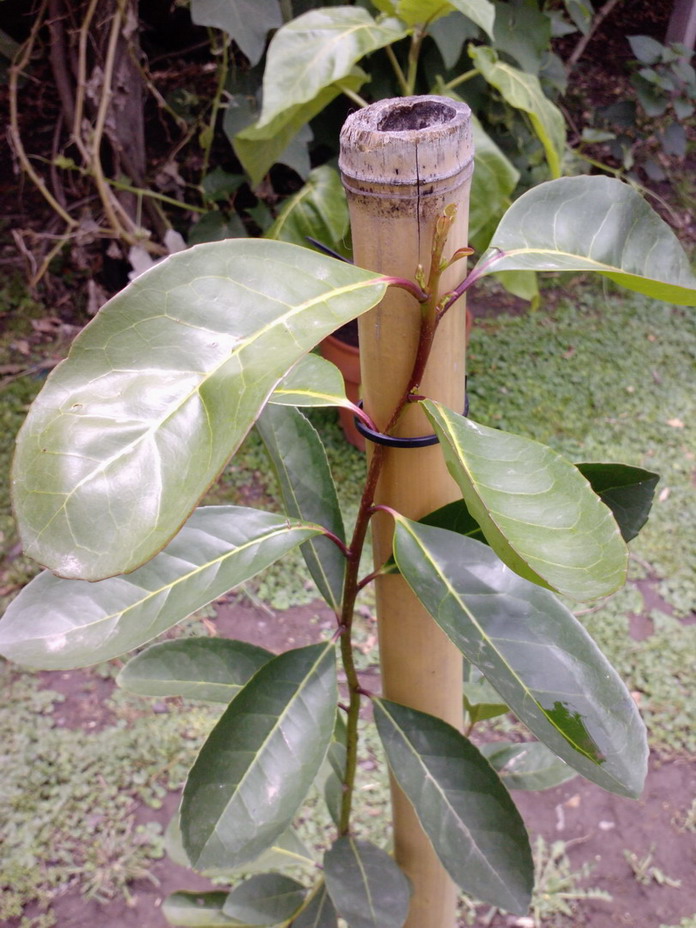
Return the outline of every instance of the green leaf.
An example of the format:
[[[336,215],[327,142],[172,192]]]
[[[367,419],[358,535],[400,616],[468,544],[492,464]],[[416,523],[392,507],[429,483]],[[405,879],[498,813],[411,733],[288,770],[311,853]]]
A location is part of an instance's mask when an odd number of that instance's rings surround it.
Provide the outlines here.
[[[662,60],[664,48],[658,41],[651,37],[643,35],[626,36],[636,58],[643,64],[656,64]]]
[[[497,52],[512,57],[524,72],[538,76],[543,62],[548,57],[551,39],[551,20],[545,11],[540,9],[536,2],[509,3],[496,0],[495,7],[495,24],[493,44]]]
[[[211,26],[223,30],[235,41],[252,65],[259,61],[264,51],[266,36],[269,31],[282,25],[282,17],[278,0],[221,0],[191,0],[191,16],[194,23],[203,26]]]
[[[263,84],[263,107],[257,128],[265,127],[290,107],[312,101],[322,89],[334,85],[348,76],[357,62],[366,55],[405,36],[407,32],[402,23],[394,19],[383,19],[377,22],[364,8],[344,6],[313,10],[288,22],[276,32],[269,46]]]
[[[510,742],[491,742],[480,746],[480,750],[499,775],[508,789],[536,791],[554,787],[576,776],[575,771],[562,761],[541,742],[514,743]]]
[[[535,133],[543,146],[552,178],[561,176],[561,164],[566,142],[564,117],[560,110],[545,96],[538,78],[533,74],[526,73],[498,59],[496,52],[488,46],[477,46],[469,45],[469,52],[474,64],[486,81],[498,90],[509,105],[528,114]]]
[[[462,652],[483,673],[508,706],[528,728],[556,754],[591,781],[612,792],[633,797],[639,795],[646,772],[647,752],[645,729],[630,694],[614,670],[576,618],[550,592],[524,580],[504,566],[489,547],[442,529],[419,525],[397,516],[394,554],[401,573],[430,614]]]
[[[481,721],[505,714],[509,711],[509,707],[502,702],[499,695],[477,668],[469,665],[468,678],[463,685],[464,707],[468,714],[471,724],[476,724]]]
[[[276,220],[266,234],[267,238],[290,242],[307,247],[307,238],[311,237],[341,253],[344,248],[344,243],[349,233],[349,219],[346,197],[338,172],[327,164],[312,170],[303,188],[285,202]]]
[[[655,488],[660,478],[658,474],[636,467],[621,464],[607,463],[580,463],[575,466],[589,482],[595,492],[611,510],[620,529],[624,541],[628,542],[637,535],[647,520],[652,504]]]
[[[334,725],[337,696],[334,644],[311,645],[282,654],[264,665],[234,699],[204,744],[189,774],[181,804],[181,829],[186,853],[197,870],[212,866],[236,867],[253,860],[287,829],[316,775],[326,753]]]
[[[306,892],[304,886],[288,876],[274,873],[265,873],[252,876],[234,888],[228,895],[223,907],[223,914],[245,924],[256,926],[272,926],[291,919],[302,905]]]
[[[696,279],[689,265],[689,260],[672,231],[631,187],[615,179],[598,176],[566,177],[539,185],[521,196],[508,211],[495,232],[488,250],[481,258],[478,267],[499,253],[500,257],[484,273],[501,270],[596,271],[624,287],[679,305],[696,305]]]
[[[173,536],[246,435],[272,392],[289,369],[325,336],[379,302],[387,286],[379,275],[287,243],[257,240],[232,240],[195,247],[167,258],[137,278],[107,304],[75,340],[67,360],[55,369],[34,404],[20,433],[14,465],[14,502],[26,553],[62,576],[94,580],[135,569],[159,551]]]
[[[355,67],[344,78],[323,88],[309,101],[290,106],[282,110],[268,123],[261,126],[257,123],[247,126],[236,134],[231,140],[236,154],[254,186],[259,184],[274,162],[283,160],[294,138],[302,129],[309,122],[343,92],[344,87],[356,93],[368,79],[368,75],[359,68]]]
[[[476,117],[472,115],[472,125],[475,154],[471,193],[471,208],[469,222],[469,240],[474,241],[479,234],[489,226],[491,218],[502,215],[519,180],[519,173],[485,131]]]
[[[341,406],[353,409],[353,404],[347,399],[343,375],[335,365],[316,354],[309,354],[300,360],[281,382],[270,397],[269,402],[278,405],[310,407],[325,406]]]
[[[494,26],[496,13],[494,5],[486,0],[450,0],[451,5],[477,25],[492,39],[494,32]]]
[[[445,869],[463,890],[491,904],[517,914],[527,913],[533,885],[533,863],[528,837],[522,820],[511,798],[490,766],[475,747],[450,724],[424,713],[380,698],[373,701],[376,723],[392,773],[408,798]]]
[[[198,609],[255,575],[294,547],[320,533],[319,527],[289,522],[286,517],[243,507],[222,506],[198,508],[172,542],[155,559],[127,576],[111,578],[94,583],[61,579],[46,571],[34,578],[10,605],[0,621],[0,654],[23,666],[45,669],[67,669],[92,665],[140,647]]]
[[[130,692],[145,696],[164,697],[176,696],[228,704],[256,671],[274,656],[272,652],[247,642],[216,638],[188,638],[161,642],[153,645],[131,659],[116,677],[117,684]]]
[[[289,928],[337,928],[337,918],[335,909],[326,889],[325,884],[322,880],[316,887],[307,906],[290,924]]]
[[[231,928],[240,928],[239,923],[223,914],[222,909],[228,894],[224,891],[216,891],[200,893],[179,891],[171,894],[165,899],[162,905],[162,911],[169,924],[183,928],[220,928],[225,925]]]
[[[573,464],[543,444],[526,438],[480,425],[431,401],[424,401],[423,406],[439,437],[448,469],[460,487],[469,510],[480,526],[489,544],[507,565],[524,577],[580,601],[608,595],[624,585],[627,567],[627,551],[611,512],[599,499]]]
[[[325,877],[328,892],[340,917],[346,921],[351,928],[401,928],[406,919],[410,902],[410,887],[408,879],[387,853],[369,842],[348,837],[340,837],[327,852],[324,859]]]
[[[345,542],[345,532],[339,502],[324,447],[314,427],[300,411],[291,407],[268,405],[255,425],[263,441],[278,479],[286,512],[290,517],[320,524]],[[322,597],[334,611],[340,611],[345,573],[346,558],[336,544],[328,538],[321,536],[300,547],[310,573]]]

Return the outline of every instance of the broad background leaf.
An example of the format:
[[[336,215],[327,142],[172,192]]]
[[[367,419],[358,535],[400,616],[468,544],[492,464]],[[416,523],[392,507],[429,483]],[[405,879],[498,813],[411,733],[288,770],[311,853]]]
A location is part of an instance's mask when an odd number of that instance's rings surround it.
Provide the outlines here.
[[[240,928],[239,923],[223,914],[222,909],[227,896],[227,891],[212,891],[202,893],[179,891],[173,893],[166,897],[162,905],[162,911],[169,924],[183,928],[225,928]]]
[[[186,638],[162,642],[151,646],[131,659],[116,677],[117,684],[128,691],[146,696],[176,696],[215,702],[228,703],[259,668],[274,656],[272,652],[247,642],[220,638]]]
[[[481,745],[480,750],[499,775],[508,789],[531,790],[536,791],[554,787],[574,777],[577,773],[561,760],[541,742],[491,742]]]
[[[647,767],[647,746],[645,729],[632,699],[621,679],[576,618],[548,591],[529,582],[508,569],[486,545],[443,529],[422,525],[396,516],[394,556],[402,574],[430,614],[462,652],[484,674],[506,704],[530,730],[558,756],[591,781],[614,793],[634,797],[640,794]]]
[[[276,220],[266,234],[267,238],[291,242],[307,248],[309,236],[340,253],[346,253],[345,245],[349,235],[349,218],[346,198],[338,172],[329,165],[322,165],[311,172],[305,185],[292,197],[285,202]]]
[[[499,60],[494,49],[487,46],[477,46],[469,45],[469,52],[474,64],[488,83],[497,89],[509,105],[528,114],[534,130],[543,147],[552,177],[560,178],[561,164],[566,142],[564,117],[560,110],[545,96],[538,78],[533,74],[527,73]]]
[[[87,666],[116,657],[151,640],[187,616],[270,565],[289,550],[320,533],[319,527],[289,522],[285,517],[244,507],[222,506],[198,508],[168,547],[147,564],[127,576],[115,577],[94,583],[62,579],[46,571],[34,578],[10,605],[0,621],[0,654],[24,666],[52,670]]]
[[[278,479],[286,512],[290,517],[320,524],[344,542],[345,533],[339,502],[324,447],[318,434],[306,417],[296,408],[268,404],[255,425],[263,441]],[[322,597],[335,612],[341,609],[346,559],[335,543],[328,538],[319,537],[303,545],[301,550],[310,573]]]
[[[338,923],[335,909],[326,889],[325,883],[322,881],[315,889],[307,906],[291,923],[289,928],[337,928]]]
[[[620,464],[590,463],[578,463],[577,468],[590,483],[594,490],[612,511],[626,543],[636,537],[647,520],[652,504],[655,488],[660,479],[658,474],[644,469]]]
[[[441,862],[458,885],[477,898],[514,913],[524,914],[529,906],[533,882],[533,864],[528,837],[522,820],[511,798],[490,766],[475,747],[453,727],[441,720],[416,710],[383,699],[374,699],[375,720],[392,773],[410,801]]]
[[[352,928],[401,928],[406,919],[410,901],[410,885],[408,879],[391,857],[384,851],[369,842],[348,836],[339,838],[326,853],[324,859],[325,879],[328,891],[338,913]]]
[[[361,58],[377,49],[403,38],[408,33],[401,22],[394,19],[383,19],[378,22],[363,8],[344,6],[313,10],[290,21],[277,31],[269,46],[263,84],[263,106],[257,128],[261,129],[290,107],[312,101],[322,89],[335,84],[349,75],[353,67]]]
[[[267,34],[270,30],[278,28],[282,23],[282,17],[278,0],[191,0],[191,14],[193,22],[199,25],[216,27],[228,33],[253,65],[259,61],[263,53]]]
[[[522,576],[581,601],[608,595],[624,584],[627,567],[627,550],[610,510],[601,502],[588,483],[573,464],[543,444],[520,436],[483,426],[430,401],[424,401],[423,406],[439,437],[448,469],[462,491],[467,507],[480,526],[488,542],[504,562]]]
[[[275,841],[289,826],[321,766],[333,732],[337,701],[335,645],[322,644],[285,652],[264,665],[234,699],[209,736],[190,771],[184,791],[181,808],[181,829],[185,850],[195,868],[204,869],[211,866],[232,868],[255,859]]]
[[[387,286],[374,274],[306,249],[282,242],[237,239],[198,246],[171,256],[140,276],[109,302],[75,340],[67,360],[56,368],[32,407],[19,436],[14,466],[14,502],[26,553],[63,576],[93,580],[132,570],[154,555],[173,536],[250,429],[272,391],[289,369],[324,337],[377,302]]]
[[[562,178],[539,185],[521,196],[508,211],[494,234],[488,251],[481,257],[478,267],[499,252],[501,257],[485,273],[500,270],[596,271],[624,287],[679,305],[696,305],[696,278],[691,270],[688,258],[671,229],[630,186],[612,178],[597,176]]]

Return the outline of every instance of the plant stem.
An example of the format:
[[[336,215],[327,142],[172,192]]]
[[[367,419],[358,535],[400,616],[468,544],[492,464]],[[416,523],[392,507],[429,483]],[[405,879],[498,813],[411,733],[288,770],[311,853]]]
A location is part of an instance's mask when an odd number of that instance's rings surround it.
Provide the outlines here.
[[[393,69],[401,90],[402,95],[407,96],[409,95],[406,77],[393,49],[390,45],[387,45],[385,49],[388,57]]]
[[[218,71],[218,77],[215,95],[212,102],[210,118],[207,132],[203,132],[203,162],[200,176],[204,178],[207,174],[217,118],[220,109],[229,71],[229,51],[230,37],[225,33],[221,33],[222,37],[221,59]]]
[[[480,73],[478,69],[474,68],[460,75],[449,82],[443,85],[442,90],[446,91],[448,90],[452,90],[475,77]]]
[[[425,35],[425,30],[423,26],[417,26],[412,35],[411,44],[408,57],[408,71],[406,79],[406,96],[410,96],[415,93],[417,74],[420,52]]]
[[[341,92],[361,108],[365,108],[369,105],[366,100],[362,97],[356,92],[349,88],[345,86],[341,85]]]

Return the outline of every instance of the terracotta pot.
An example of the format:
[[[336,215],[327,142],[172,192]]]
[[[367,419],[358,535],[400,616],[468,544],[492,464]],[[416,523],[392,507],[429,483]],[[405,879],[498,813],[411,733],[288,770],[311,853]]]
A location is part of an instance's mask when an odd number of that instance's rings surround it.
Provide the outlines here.
[[[335,335],[331,335],[322,341],[320,348],[322,356],[337,366],[343,374],[347,396],[350,401],[357,404],[360,398],[360,365],[359,348],[355,345],[350,344]],[[356,429],[354,421],[354,416],[351,410],[339,407],[339,419],[346,439],[353,445],[361,451],[365,451],[365,440]]]
[[[336,365],[343,374],[346,391],[349,400],[357,405],[360,398],[360,386],[361,380],[359,348],[357,344],[357,323],[349,324],[323,340],[320,346],[322,356]],[[346,439],[359,450],[365,451],[365,440],[355,427],[354,416],[350,410],[338,407],[339,419]],[[470,310],[466,309],[466,339],[468,343],[473,320]]]

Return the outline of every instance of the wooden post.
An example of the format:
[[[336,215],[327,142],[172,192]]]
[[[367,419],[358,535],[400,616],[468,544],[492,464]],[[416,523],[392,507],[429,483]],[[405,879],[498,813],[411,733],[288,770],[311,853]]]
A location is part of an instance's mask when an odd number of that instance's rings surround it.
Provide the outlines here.
[[[469,107],[444,97],[425,96],[383,100],[349,116],[341,135],[340,167],[349,202],[355,261],[358,265],[387,274],[413,279],[420,264],[428,274],[435,221],[451,203],[458,208],[443,257],[467,244],[468,204],[473,157]],[[461,730],[463,722],[461,655],[425,611],[400,576],[386,576],[377,580],[377,602],[383,689],[385,697],[444,719]],[[392,288],[382,303],[360,319],[361,372],[365,407],[380,430],[384,429],[408,382],[412,370],[420,329],[420,306],[408,292]],[[453,928],[456,922],[456,892],[402,792],[392,783],[395,856],[413,884],[413,897],[406,928]],[[424,448],[388,449],[375,500],[415,519],[462,496],[447,472],[438,445]],[[462,412],[465,400],[465,308],[462,300],[443,318],[419,391]],[[382,512],[372,519],[375,566],[382,565],[391,553],[392,519]],[[421,410],[414,406],[406,410],[394,433],[401,437],[419,436],[433,432]],[[441,293],[447,292],[465,277],[464,260],[456,262],[441,278]]]

